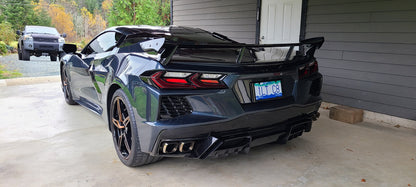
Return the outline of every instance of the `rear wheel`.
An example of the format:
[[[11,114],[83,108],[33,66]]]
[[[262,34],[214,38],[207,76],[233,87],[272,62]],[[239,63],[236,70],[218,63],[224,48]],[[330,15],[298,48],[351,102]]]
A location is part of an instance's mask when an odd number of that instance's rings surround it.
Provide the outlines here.
[[[119,88],[114,94],[111,101],[110,112],[110,128],[112,133],[114,145],[118,156],[121,162],[127,166],[133,167],[140,166],[152,163],[157,161],[161,159],[161,157],[155,157],[141,151],[138,134],[135,118],[133,114],[133,109],[129,102],[127,97],[124,92]]]
[[[77,103],[73,100],[72,95],[70,88],[70,87],[67,74],[64,68],[65,67],[62,67],[61,78],[62,88],[63,90],[66,103],[70,105],[77,105]]]

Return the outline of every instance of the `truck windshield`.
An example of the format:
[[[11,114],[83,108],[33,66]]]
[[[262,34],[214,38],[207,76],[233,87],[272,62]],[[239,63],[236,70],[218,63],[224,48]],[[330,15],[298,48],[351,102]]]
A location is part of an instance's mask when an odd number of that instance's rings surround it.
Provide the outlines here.
[[[35,34],[33,33],[40,34],[44,34],[59,35],[59,33],[56,29],[56,28],[49,27],[35,26],[28,26],[25,28],[25,32],[29,34]]]

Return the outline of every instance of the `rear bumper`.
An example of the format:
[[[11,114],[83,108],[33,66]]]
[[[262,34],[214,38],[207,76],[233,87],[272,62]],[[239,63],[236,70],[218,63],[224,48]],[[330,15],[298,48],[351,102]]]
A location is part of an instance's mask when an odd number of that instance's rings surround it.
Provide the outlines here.
[[[176,157],[205,158],[209,156],[218,156],[235,152],[248,151],[250,147],[280,140],[284,142],[305,132],[310,131],[312,121],[317,118],[321,102],[320,91],[322,83],[322,74],[316,73],[300,80],[297,77],[297,71],[284,71],[281,75],[273,77],[270,73],[237,75],[233,74],[228,75],[224,81],[227,85],[236,85],[238,80],[243,82],[238,88],[231,86],[227,89],[213,90],[157,90],[149,86],[145,90],[135,89],[132,95],[137,96],[133,103],[146,103],[147,109],[135,110],[135,116],[138,120],[137,127],[141,151],[155,156]],[[249,83],[270,80],[282,80],[283,94],[281,98],[264,101],[254,101],[253,93]],[[180,151],[184,148],[192,147],[192,150]]]
[[[186,157],[203,159],[209,157],[215,157],[242,152],[248,152],[251,146],[252,147],[276,141],[285,142],[300,135],[304,132],[310,132],[312,121],[319,117],[318,111],[321,102],[320,100],[306,105],[292,105],[271,110],[258,111],[238,116],[232,119],[222,120],[218,119],[203,123],[184,126],[170,125],[148,125],[147,128],[151,128],[155,136],[150,138],[151,142],[141,142],[142,151],[147,152],[153,155],[168,157]],[[192,146],[191,150],[188,149]]]

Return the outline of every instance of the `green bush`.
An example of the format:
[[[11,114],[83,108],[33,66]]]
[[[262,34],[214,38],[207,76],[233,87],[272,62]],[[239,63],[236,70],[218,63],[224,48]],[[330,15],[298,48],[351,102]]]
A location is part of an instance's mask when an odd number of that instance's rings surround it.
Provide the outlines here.
[[[1,29],[0,36],[0,41],[2,41],[6,43],[7,44],[11,44],[9,43],[16,40],[16,35],[13,29],[12,30],[12,25],[8,22],[3,22],[1,23],[0,24],[0,31]]]
[[[7,45],[2,41],[0,41],[0,55],[3,55],[7,53],[8,49],[7,50]]]
[[[9,44],[10,46],[16,49],[17,49],[18,41],[11,41]]]

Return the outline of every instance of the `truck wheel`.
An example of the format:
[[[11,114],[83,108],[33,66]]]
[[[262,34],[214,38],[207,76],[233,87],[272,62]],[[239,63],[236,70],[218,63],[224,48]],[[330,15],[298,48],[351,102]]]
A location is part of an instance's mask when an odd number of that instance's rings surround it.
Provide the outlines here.
[[[22,60],[26,61],[30,61],[30,52],[24,49],[22,49]]]
[[[22,60],[22,55],[21,50],[19,44],[17,48],[18,50],[18,60]]]
[[[53,61],[57,61],[57,55],[55,54],[50,54],[50,60]]]
[[[66,53],[65,52],[61,52],[60,54],[59,52],[59,59],[60,61],[62,57],[66,55]]]

